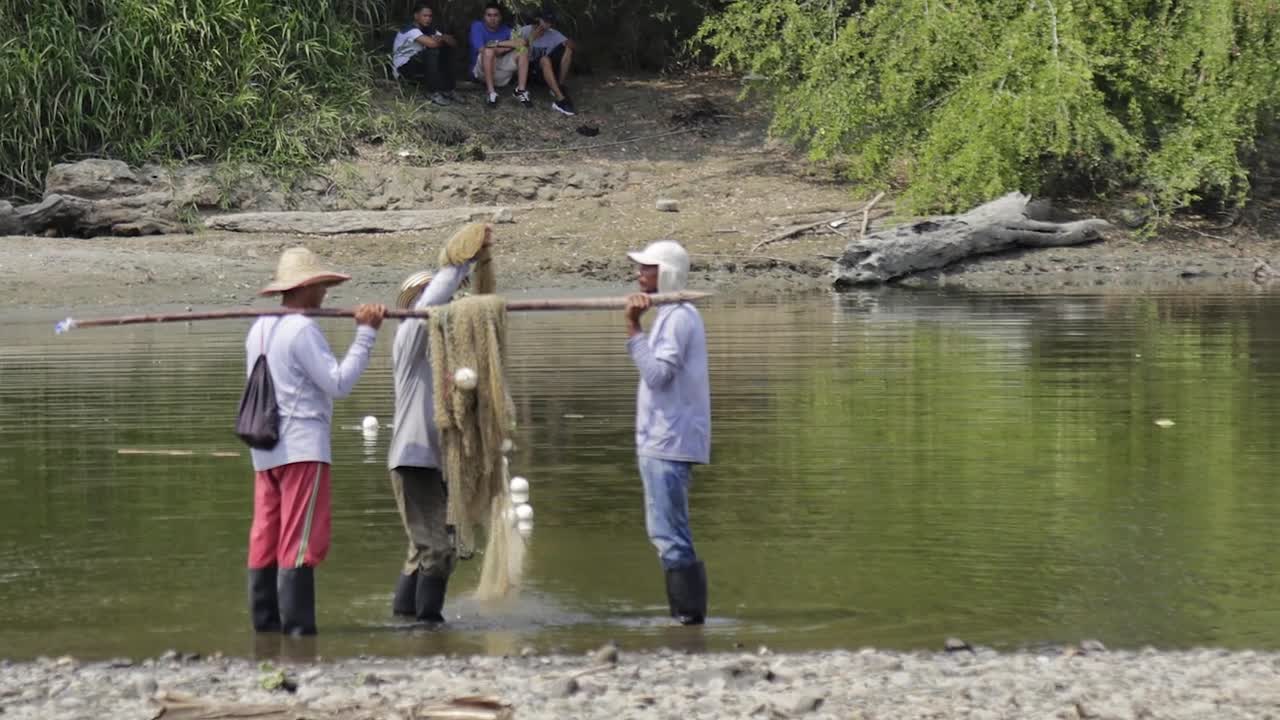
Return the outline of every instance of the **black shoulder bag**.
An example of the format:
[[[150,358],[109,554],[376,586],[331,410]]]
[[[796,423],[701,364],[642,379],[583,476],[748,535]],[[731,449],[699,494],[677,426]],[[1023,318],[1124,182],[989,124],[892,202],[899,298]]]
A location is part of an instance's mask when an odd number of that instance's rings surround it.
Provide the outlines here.
[[[263,340],[259,355],[249,375],[241,398],[236,426],[236,435],[253,449],[272,450],[279,442],[279,415],[277,399],[266,353],[270,339],[269,335]],[[271,331],[271,337],[283,319],[276,322]]]

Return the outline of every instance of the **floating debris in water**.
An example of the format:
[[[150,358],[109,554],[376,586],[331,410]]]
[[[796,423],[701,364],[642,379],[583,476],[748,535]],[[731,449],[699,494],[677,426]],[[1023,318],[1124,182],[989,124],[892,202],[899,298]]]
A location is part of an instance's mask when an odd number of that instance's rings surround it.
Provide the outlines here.
[[[131,448],[121,448],[117,450],[117,455],[150,455],[173,456],[194,456],[198,455],[211,457],[226,458],[237,458],[241,456],[240,452],[230,451],[218,451],[198,452],[193,450],[181,449],[153,449]]]
[[[1161,418],[1154,421],[1154,424],[1162,428],[1167,428],[1172,427],[1176,424],[1173,420],[1166,418]]]

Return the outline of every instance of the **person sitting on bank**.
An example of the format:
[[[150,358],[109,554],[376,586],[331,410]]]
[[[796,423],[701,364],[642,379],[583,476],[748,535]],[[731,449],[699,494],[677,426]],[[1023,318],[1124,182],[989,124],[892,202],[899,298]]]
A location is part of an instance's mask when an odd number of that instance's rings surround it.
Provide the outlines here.
[[[554,10],[545,7],[536,15],[532,24],[521,28],[519,35],[529,43],[530,61],[537,69],[535,78],[540,77],[553,95],[552,109],[569,116],[576,115],[576,110],[568,95],[567,80],[571,67],[575,44],[557,29],[557,19]]]
[[[531,101],[527,88],[529,65],[529,55],[524,40],[515,35],[511,27],[503,23],[502,9],[497,3],[491,2],[485,6],[483,19],[472,22],[469,35],[471,73],[473,78],[485,84],[487,93],[487,106],[496,107],[498,99],[495,87],[506,87],[513,75],[518,79],[513,96],[524,106],[531,107]]]
[[[449,57],[458,44],[453,36],[442,32],[433,25],[434,15],[432,8],[427,3],[418,3],[415,7],[412,21],[397,33],[393,42],[392,60],[393,74],[397,79],[406,79],[431,92],[430,101],[439,106],[459,101],[454,94],[455,81]]]

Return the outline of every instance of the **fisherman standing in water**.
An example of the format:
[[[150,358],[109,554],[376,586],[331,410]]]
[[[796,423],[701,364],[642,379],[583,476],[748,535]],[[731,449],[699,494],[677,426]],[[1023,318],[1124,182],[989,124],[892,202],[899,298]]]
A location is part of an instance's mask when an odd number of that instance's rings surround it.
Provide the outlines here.
[[[642,330],[640,318],[652,305],[649,294],[677,292],[685,288],[689,267],[688,253],[675,241],[661,240],[628,255],[638,266],[637,278],[641,292],[628,297],[625,315],[629,336],[628,351],[640,374],[636,415],[636,441],[639,468],[644,488],[647,532],[663,566],[671,615],[684,625],[703,624],[707,609],[707,584],[705,568],[695,553],[689,524],[688,491],[693,465],[710,462],[710,397],[705,332],[701,316],[693,304],[687,302],[660,306],[648,335]]]
[[[409,542],[407,556],[394,593],[392,613],[431,623],[443,623],[443,608],[448,581],[456,562],[456,550],[447,525],[448,490],[439,467],[439,445],[434,423],[434,395],[427,321],[420,319],[403,320],[396,332],[392,353],[395,394],[394,429],[388,459],[392,489]],[[493,239],[491,225],[473,224],[465,227],[449,242],[450,247],[473,248],[476,255],[457,264],[445,264],[433,275],[425,271],[414,274],[403,282],[396,306],[418,310],[448,303],[478,263],[488,262]]]
[[[360,305],[355,312],[357,334],[341,363],[335,359],[316,321],[301,314],[262,317],[250,328],[245,345],[249,372],[262,354],[266,355],[279,413],[278,442],[270,449],[251,450],[254,471],[254,507],[248,555],[249,592],[253,629],[296,635],[316,634],[314,568],[324,560],[330,545],[330,439],[333,399],[347,396],[366,367],[386,308],[381,305]],[[274,280],[260,294],[281,294],[284,308],[315,309],[321,307],[328,288],[348,280],[350,276],[322,268],[317,257],[305,248],[297,247],[283,251]]]

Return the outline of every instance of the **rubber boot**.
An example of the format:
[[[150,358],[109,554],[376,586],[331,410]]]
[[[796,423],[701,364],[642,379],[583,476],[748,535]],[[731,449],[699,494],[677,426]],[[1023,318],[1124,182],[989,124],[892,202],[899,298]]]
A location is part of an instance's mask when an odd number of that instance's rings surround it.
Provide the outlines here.
[[[401,574],[397,582],[393,599],[393,614],[399,616],[414,617],[416,613],[416,604],[415,599],[419,573],[416,569],[410,575]]]
[[[667,593],[671,615],[683,625],[699,625],[704,623],[707,609],[707,584],[705,566],[700,560],[690,565],[667,570],[665,575]]]
[[[256,632],[279,632],[281,628],[277,590],[277,568],[273,566],[262,568],[249,568],[248,573],[248,594],[252,625]]]
[[[416,617],[420,622],[441,623],[445,621],[442,614],[448,581],[448,577],[431,576],[420,573],[416,588]]]
[[[315,597],[314,568],[305,566],[280,570],[278,574],[278,590],[281,626],[282,633],[295,636],[316,634]]]

